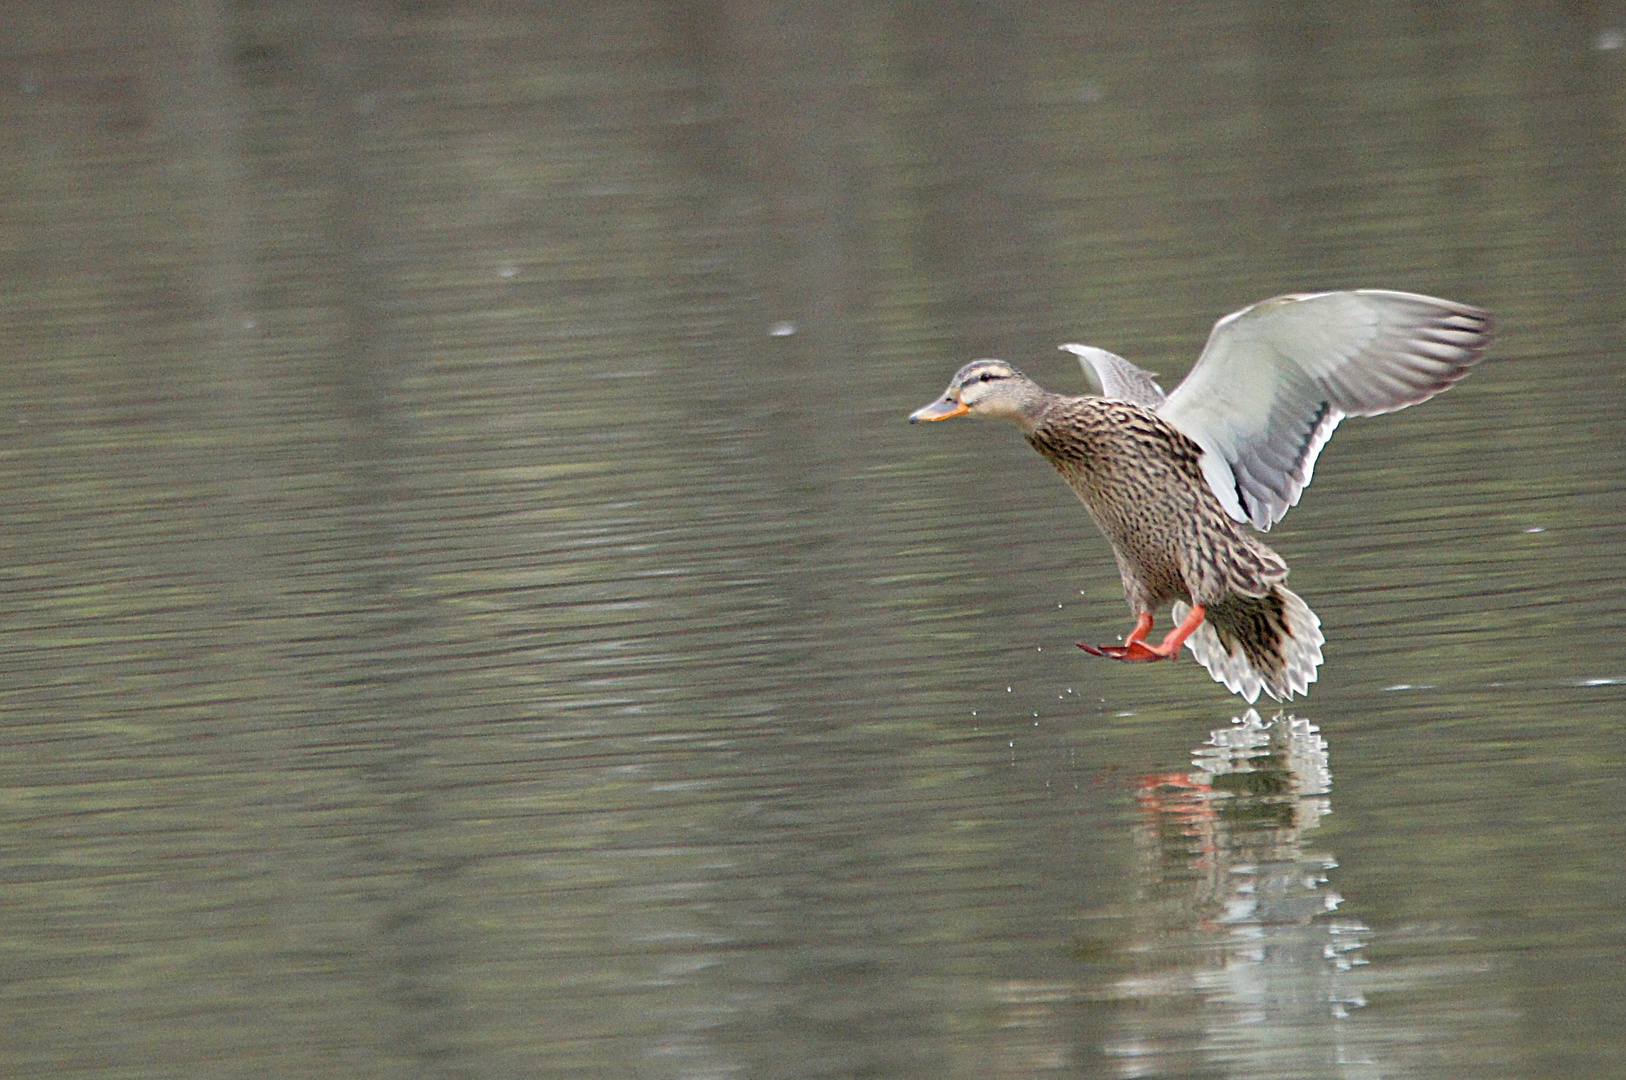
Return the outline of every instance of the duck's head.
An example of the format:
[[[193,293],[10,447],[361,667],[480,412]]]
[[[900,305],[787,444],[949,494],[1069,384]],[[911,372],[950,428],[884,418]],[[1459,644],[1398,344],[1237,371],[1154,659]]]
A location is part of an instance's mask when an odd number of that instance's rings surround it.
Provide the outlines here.
[[[980,359],[968,363],[957,372],[940,398],[912,413],[909,417],[911,423],[942,420],[968,414],[1013,420],[1026,429],[1033,426],[1045,398],[1045,391],[1014,366],[998,359]]]

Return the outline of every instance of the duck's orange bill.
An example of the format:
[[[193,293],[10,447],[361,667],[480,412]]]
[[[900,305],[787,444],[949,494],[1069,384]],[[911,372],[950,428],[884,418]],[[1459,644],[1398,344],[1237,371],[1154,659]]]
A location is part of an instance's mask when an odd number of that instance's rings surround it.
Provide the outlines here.
[[[969,409],[961,402],[945,397],[915,411],[909,417],[909,422],[914,423],[924,421],[936,421],[951,418],[968,413]]]

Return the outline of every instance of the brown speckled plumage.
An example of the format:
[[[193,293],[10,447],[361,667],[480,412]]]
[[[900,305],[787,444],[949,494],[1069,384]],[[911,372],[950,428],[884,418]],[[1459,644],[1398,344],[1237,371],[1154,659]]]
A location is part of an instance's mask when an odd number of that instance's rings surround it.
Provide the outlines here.
[[[1148,409],[1122,400],[1048,395],[1026,440],[1062,474],[1113,548],[1131,613],[1152,612],[1174,601],[1205,606],[1208,620],[1227,652],[1242,650],[1273,697],[1288,697],[1281,656],[1287,631],[1282,593],[1288,569],[1281,557],[1227,515],[1202,477],[1199,446]]]
[[[1035,428],[1025,437],[1062,474],[1114,548],[1131,612],[1152,611],[1176,599],[1211,606],[1232,592],[1261,597],[1287,577],[1286,564],[1262,542],[1242,531],[1227,515],[1205,483],[1199,463],[1201,448],[1152,412],[1132,403],[1101,398],[1048,396]]]
[[[1317,456],[1343,417],[1376,415],[1420,402],[1457,382],[1484,353],[1494,320],[1478,308],[1416,294],[1379,289],[1276,297],[1220,319],[1190,376],[1167,396],[1151,374],[1099,348],[1068,344],[1104,396],[1070,397],[1049,393],[1003,360],[975,360],[957,372],[942,397],[909,416],[912,423],[969,414],[1011,420],[1066,479],[1112,546],[1136,626],[1119,646],[1082,646],[1098,656],[1137,661],[1171,658],[1183,643],[1218,681],[1253,702],[1261,692],[1281,700],[1306,691],[1322,660],[1320,620],[1286,585],[1288,566],[1244,524],[1264,530],[1283,516],[1309,484]],[[1155,646],[1146,639],[1157,609],[1170,603],[1177,628]]]

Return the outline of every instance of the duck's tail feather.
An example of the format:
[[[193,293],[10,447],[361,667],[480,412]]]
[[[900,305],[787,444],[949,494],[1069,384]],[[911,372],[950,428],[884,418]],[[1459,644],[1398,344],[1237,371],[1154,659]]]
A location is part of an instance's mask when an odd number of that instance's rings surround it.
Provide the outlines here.
[[[1298,595],[1280,585],[1274,585],[1266,595],[1257,598],[1234,593],[1206,607],[1206,618],[1186,640],[1187,647],[1216,680],[1252,704],[1262,691],[1273,699],[1284,700],[1307,693],[1308,685],[1316,680],[1322,659],[1320,620]],[[1172,614],[1177,625],[1190,610],[1187,603],[1175,601]]]

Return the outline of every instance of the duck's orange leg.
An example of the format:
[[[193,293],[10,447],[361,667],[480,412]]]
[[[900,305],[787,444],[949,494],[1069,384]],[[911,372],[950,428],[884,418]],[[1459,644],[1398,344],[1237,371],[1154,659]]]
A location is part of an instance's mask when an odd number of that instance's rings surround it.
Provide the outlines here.
[[[1144,612],[1139,615],[1135,626],[1119,646],[1091,646],[1080,643],[1079,647],[1094,655],[1130,662],[1168,659],[1176,655],[1180,647],[1202,622],[1206,614],[1204,606],[1194,604],[1185,619],[1156,646],[1147,645],[1143,640],[1153,625],[1153,615]]]

